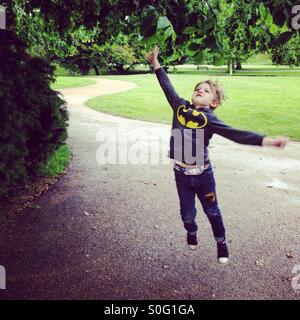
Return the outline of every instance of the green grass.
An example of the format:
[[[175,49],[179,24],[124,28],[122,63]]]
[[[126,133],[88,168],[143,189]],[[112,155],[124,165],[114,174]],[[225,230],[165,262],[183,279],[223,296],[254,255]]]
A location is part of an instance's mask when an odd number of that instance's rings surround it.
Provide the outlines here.
[[[47,163],[40,168],[40,171],[43,176],[50,177],[54,177],[63,173],[68,165],[70,161],[71,153],[68,147],[68,145],[64,144],[63,143],[50,158]]]
[[[272,65],[272,60],[270,55],[268,54],[257,54],[259,55],[254,55],[249,58],[246,63],[251,65]]]
[[[55,83],[51,85],[51,88],[55,90],[68,88],[79,87],[95,84],[96,82],[93,80],[82,77],[72,77],[62,76],[58,76],[56,79]]]
[[[188,100],[191,98],[193,88],[196,82],[210,78],[219,81],[224,88],[227,99],[216,111],[217,115],[227,123],[238,128],[250,130],[274,136],[279,135],[286,135],[294,139],[300,139],[300,110],[299,106],[300,98],[299,88],[300,84],[300,70],[296,69],[286,75],[287,71],[276,71],[273,66],[272,74],[276,72],[276,76],[265,76],[257,71],[253,71],[255,76],[241,75],[229,76],[216,73],[192,74],[179,70],[177,74],[170,74],[171,81],[179,94]],[[138,87],[128,92],[98,97],[88,101],[87,106],[99,111],[130,118],[170,124],[172,119],[172,112],[154,74],[146,74],[144,75],[110,76],[103,78],[128,81],[137,83]]]

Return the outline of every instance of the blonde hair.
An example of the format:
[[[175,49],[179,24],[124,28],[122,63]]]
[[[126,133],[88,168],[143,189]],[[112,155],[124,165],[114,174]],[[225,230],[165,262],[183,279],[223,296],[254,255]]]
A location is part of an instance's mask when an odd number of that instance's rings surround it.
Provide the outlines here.
[[[207,80],[205,81],[204,81],[197,83],[194,89],[195,92],[196,90],[200,84],[207,83],[212,91],[214,95],[214,100],[217,104],[217,106],[215,107],[209,107],[212,109],[216,109],[225,99],[224,91],[220,84],[217,81]]]

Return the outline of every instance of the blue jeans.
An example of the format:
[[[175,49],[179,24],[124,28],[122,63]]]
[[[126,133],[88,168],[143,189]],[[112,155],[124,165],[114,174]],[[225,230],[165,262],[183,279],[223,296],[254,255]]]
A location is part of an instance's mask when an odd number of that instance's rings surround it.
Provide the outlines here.
[[[198,230],[198,227],[195,220],[196,216],[195,199],[196,194],[201,203],[204,212],[208,218],[213,230],[213,234],[217,242],[219,241],[225,240],[225,231],[220,210],[218,206],[215,181],[211,164],[209,164],[208,168],[198,175],[186,175],[182,172],[178,171],[174,169],[176,183],[180,204],[180,210],[181,218],[184,224],[184,228],[189,232],[194,232]]]

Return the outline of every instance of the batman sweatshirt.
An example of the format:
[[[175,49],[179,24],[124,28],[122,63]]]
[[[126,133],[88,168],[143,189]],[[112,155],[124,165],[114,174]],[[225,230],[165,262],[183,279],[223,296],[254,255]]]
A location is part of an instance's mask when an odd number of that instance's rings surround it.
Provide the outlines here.
[[[208,150],[209,140],[212,138],[213,134],[217,134],[233,141],[241,144],[261,146],[264,135],[259,134],[234,128],[226,124],[215,115],[212,109],[206,108],[200,108],[196,109],[189,101],[179,97],[167,75],[163,68],[154,70],[160,85],[169,103],[173,110],[172,133],[171,132],[169,158],[177,160],[190,165],[195,164],[209,163],[209,154]]]

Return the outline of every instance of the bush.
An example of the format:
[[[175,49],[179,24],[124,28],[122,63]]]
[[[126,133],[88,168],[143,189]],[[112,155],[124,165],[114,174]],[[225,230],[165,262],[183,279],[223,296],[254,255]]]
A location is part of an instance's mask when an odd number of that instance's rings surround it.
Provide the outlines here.
[[[138,62],[137,58],[135,57],[135,53],[133,48],[132,48],[127,44],[125,45],[115,45],[107,46],[105,51],[104,52],[108,65],[117,70],[121,72],[125,71],[124,66],[127,65],[132,65]]]
[[[300,64],[300,42],[299,35],[295,34],[288,42],[283,45],[279,45],[274,47],[271,52],[272,54],[272,62],[276,64],[281,65],[299,66]]]
[[[39,58],[33,58],[27,54],[25,44],[12,32],[5,30],[0,30],[0,154],[0,199],[4,195],[8,187],[23,181],[27,178],[38,174],[40,167],[67,137],[67,125],[68,115],[65,106],[65,102],[59,97],[58,93],[50,88],[50,84],[54,81],[53,75],[54,69],[45,61]]]

